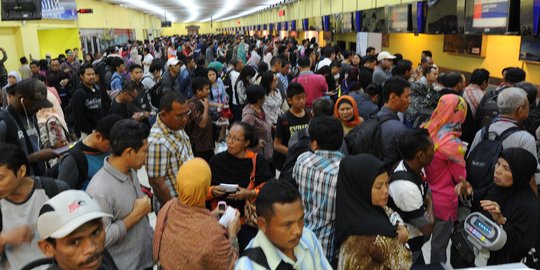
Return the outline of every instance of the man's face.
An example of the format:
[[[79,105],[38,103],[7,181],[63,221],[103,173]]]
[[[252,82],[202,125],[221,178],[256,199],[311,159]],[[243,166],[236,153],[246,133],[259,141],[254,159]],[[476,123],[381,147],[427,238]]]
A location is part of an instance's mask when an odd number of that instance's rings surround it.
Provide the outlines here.
[[[54,256],[55,259],[60,269],[67,270],[74,270],[78,269],[85,270],[94,270],[99,269],[102,263],[105,241],[105,232],[101,218],[97,221],[91,221],[86,223],[70,234],[63,238],[55,240],[55,245],[54,245],[42,239],[39,243],[40,248],[46,256]]]
[[[301,200],[299,199],[294,202],[284,204],[276,203],[272,206],[274,212],[271,218],[259,217],[258,220],[259,229],[263,232],[273,245],[282,251],[291,250],[298,245],[302,235],[304,224],[304,209]]]
[[[287,75],[290,71],[290,69],[291,65],[289,64],[286,65],[286,66],[281,69],[281,73],[284,75]]]
[[[93,68],[87,68],[84,73],[84,74],[80,76],[83,83],[87,85],[92,86],[95,84],[95,72]]]
[[[244,66],[243,61],[237,61],[237,63],[235,69],[237,72],[240,72]]]
[[[170,67],[170,71],[173,75],[177,75],[179,73],[180,69],[180,62],[179,64],[171,66]]]
[[[29,66],[32,74],[36,74],[39,73],[39,68],[38,66],[34,64],[30,64]],[[51,69],[52,67],[52,62],[51,64]],[[58,61],[53,61],[56,62]],[[58,67],[59,69],[59,64]]]
[[[0,199],[3,199],[9,196],[18,186],[21,182],[25,174],[26,168],[27,167],[23,166],[18,170],[16,175],[11,169],[9,169],[7,165],[2,165],[0,168]]]
[[[188,68],[190,69],[194,69],[196,65],[195,62],[196,61],[192,59],[192,60],[188,62]]]
[[[383,60],[382,61],[382,67],[385,69],[391,69],[391,68],[393,64],[392,60],[390,59],[385,59]]]
[[[60,70],[60,64],[58,60],[53,60],[52,62],[51,60],[50,67],[51,65],[51,70],[56,72]]]
[[[67,61],[71,62],[74,61],[75,57],[74,58],[74,54],[68,54],[67,57]]]
[[[399,107],[398,111],[403,112],[405,112],[408,108],[410,104],[410,98],[411,88],[409,87],[410,88],[405,88],[404,92],[398,98]]]
[[[172,110],[168,112],[165,111],[161,112],[161,118],[167,127],[173,130],[180,130],[184,128],[188,121],[191,112],[187,103],[173,102],[172,106]]]
[[[438,71],[437,69],[433,69],[428,73],[426,75],[426,80],[431,83],[437,82],[438,76]]]
[[[133,81],[137,82],[137,83],[141,81],[143,76],[143,70],[139,68],[135,68],[131,73],[131,77]]]
[[[130,166],[130,167],[136,170],[140,169],[145,164],[147,156],[148,150],[148,141],[149,140],[145,139],[142,147],[138,149],[138,151],[133,150],[132,148],[133,153],[129,156],[130,162],[129,160]]]

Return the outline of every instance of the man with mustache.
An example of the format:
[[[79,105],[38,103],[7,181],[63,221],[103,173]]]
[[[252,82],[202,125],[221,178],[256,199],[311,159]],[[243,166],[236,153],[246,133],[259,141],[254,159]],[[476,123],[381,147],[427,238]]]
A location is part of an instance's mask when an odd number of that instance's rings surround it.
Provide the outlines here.
[[[43,204],[37,223],[39,234],[41,239],[38,243],[39,247],[46,257],[52,257],[52,264],[47,270],[73,270],[77,269],[94,270],[118,270],[112,258],[105,248],[105,229],[102,221],[102,217],[110,217],[111,215],[104,213],[100,207],[88,194],[83,191],[75,190],[68,190],[57,195]]]

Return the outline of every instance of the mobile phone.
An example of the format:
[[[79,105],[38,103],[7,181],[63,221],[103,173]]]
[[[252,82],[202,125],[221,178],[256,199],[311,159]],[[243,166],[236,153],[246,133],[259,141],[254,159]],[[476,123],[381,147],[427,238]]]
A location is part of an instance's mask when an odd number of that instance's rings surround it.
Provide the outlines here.
[[[227,205],[225,201],[219,201],[218,204],[218,208],[223,214],[219,214],[218,217],[219,218],[221,218],[223,215],[224,214],[227,207]]]

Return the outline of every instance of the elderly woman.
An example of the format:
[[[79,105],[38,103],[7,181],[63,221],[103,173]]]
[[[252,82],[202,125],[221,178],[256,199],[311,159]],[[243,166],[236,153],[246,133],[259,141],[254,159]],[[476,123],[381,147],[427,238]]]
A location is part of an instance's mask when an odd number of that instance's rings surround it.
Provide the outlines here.
[[[208,165],[203,159],[196,158],[185,163],[179,170],[177,177],[177,188],[179,196],[165,204],[157,216],[153,247],[154,259],[158,261],[164,269],[233,269],[238,256],[238,250],[234,247],[236,243],[236,235],[240,229],[239,214],[237,210],[234,217],[225,228],[219,223],[216,216],[219,210],[210,211],[205,208],[205,197],[210,186],[211,176],[211,171]]]
[[[530,186],[531,179],[534,177],[537,165],[536,158],[529,152],[522,148],[509,148],[503,151],[495,166],[494,179],[494,185],[490,190],[484,200],[480,200],[480,206],[483,210],[485,215],[504,228],[507,234],[507,241],[503,248],[497,251],[492,251],[487,265],[494,265],[519,262],[535,244],[538,236],[539,207],[537,198]]]
[[[336,103],[334,109],[334,117],[338,118],[341,122],[343,127],[344,135],[346,135],[355,127],[362,123],[363,119],[359,115],[358,107],[354,98],[348,95],[344,95],[339,98]]]
[[[247,148],[257,146],[258,140],[251,125],[241,122],[237,122],[232,125],[227,138],[227,150],[216,155],[210,160],[210,166],[212,173],[212,186],[206,199],[212,199],[217,198],[225,201],[228,205],[240,210],[242,218],[244,215],[245,200],[256,198],[257,194],[257,189],[251,190],[247,189],[250,182],[251,175],[254,171],[254,176],[255,186],[260,187],[262,183],[273,178],[273,175],[264,159],[263,155],[257,155],[255,163],[255,170],[253,167],[253,158],[255,154]],[[246,224],[243,224],[238,236],[241,251],[257,233],[257,229]],[[220,184],[234,184],[238,185],[237,191],[229,194]]]

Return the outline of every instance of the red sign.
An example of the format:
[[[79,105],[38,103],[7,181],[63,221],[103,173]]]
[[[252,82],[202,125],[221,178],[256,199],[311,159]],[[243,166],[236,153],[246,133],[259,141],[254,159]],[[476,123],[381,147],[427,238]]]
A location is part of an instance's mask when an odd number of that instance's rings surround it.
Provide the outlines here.
[[[285,16],[285,10],[281,9],[278,11],[278,16],[281,17]]]

